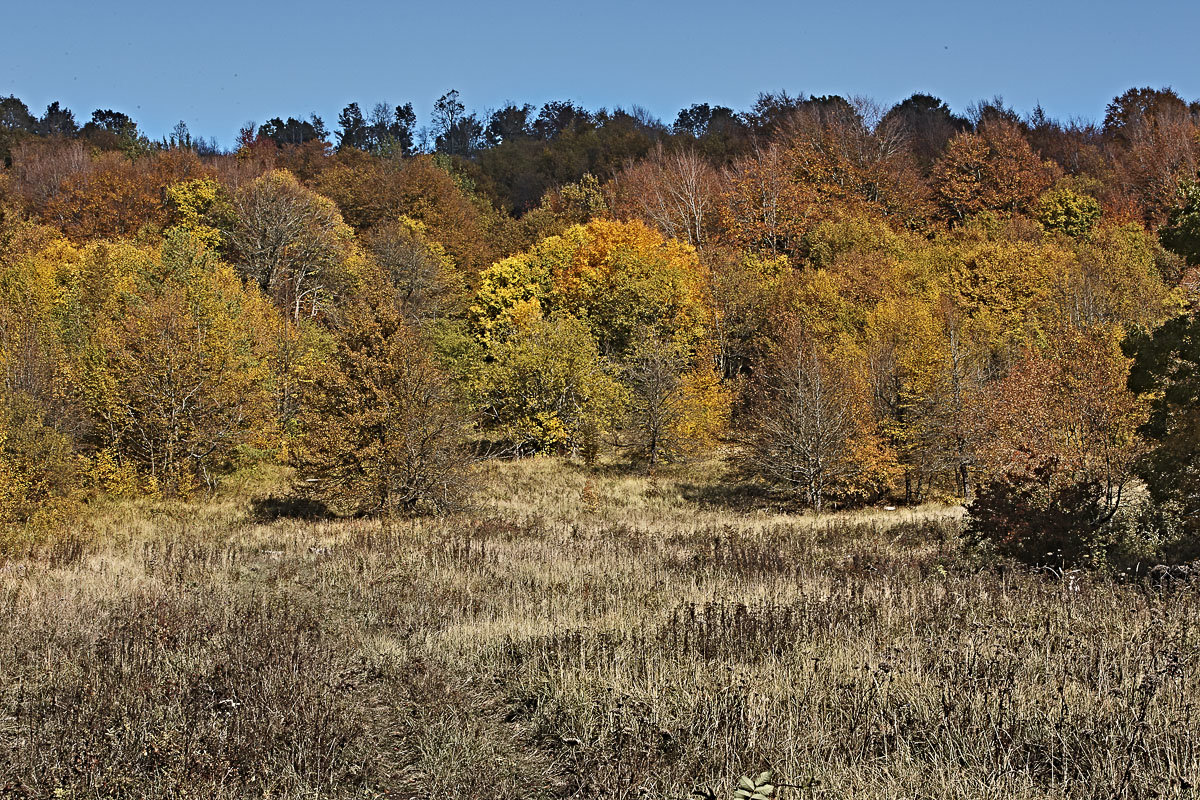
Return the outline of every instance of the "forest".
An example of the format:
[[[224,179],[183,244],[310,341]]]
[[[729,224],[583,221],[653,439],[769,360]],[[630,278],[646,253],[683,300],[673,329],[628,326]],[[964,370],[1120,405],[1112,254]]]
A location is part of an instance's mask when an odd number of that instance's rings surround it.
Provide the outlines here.
[[[749,110],[694,103],[668,123],[639,108],[589,110],[568,101],[473,111],[451,90],[421,125],[411,104],[347,105],[332,126],[313,114],[246,124],[230,150],[179,126],[155,140],[124,112],[98,108],[87,122],[56,101],[39,114],[14,95],[0,105],[0,798],[371,798],[771,800],[792,798],[1090,800],[1193,797],[1200,782],[1200,579],[1200,106],[1165,88],[1133,88],[1113,98],[1099,123],[1015,112],[999,96],[958,111],[923,93],[889,107],[861,98],[765,92]]]
[[[1136,88],[1111,100],[1101,124],[1054,121],[1040,107],[1024,118],[995,97],[957,114],[935,97],[918,93],[888,109],[870,100],[764,92],[749,111],[696,103],[667,125],[640,109],[590,111],[566,101],[469,113],[455,90],[442,96],[420,129],[411,105],[346,106],[332,135],[318,116],[245,125],[231,153],[179,127],[152,142],[125,113],[97,109],[83,126],[57,102],[38,117],[16,96],[0,100],[0,352],[5,376],[0,398],[0,515],[8,529],[35,536],[100,498],[193,497],[232,473],[266,463],[295,467],[303,497],[340,513],[398,516],[455,508],[478,460],[553,453],[587,461],[613,456],[633,470],[717,456],[735,467],[736,480],[813,510],[936,501],[970,504],[969,536],[1009,558],[1062,565],[1188,560],[1200,538],[1200,432],[1196,300],[1200,259],[1200,106],[1166,89]]]

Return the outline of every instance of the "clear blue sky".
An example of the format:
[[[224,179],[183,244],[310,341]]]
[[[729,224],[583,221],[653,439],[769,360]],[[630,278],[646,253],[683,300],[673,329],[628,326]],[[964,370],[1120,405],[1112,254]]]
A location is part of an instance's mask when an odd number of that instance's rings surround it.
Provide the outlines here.
[[[353,99],[366,109],[376,101],[413,102],[423,125],[433,101],[449,88],[458,88],[467,107],[482,111],[505,103],[572,99],[590,108],[641,105],[670,122],[679,108],[701,100],[745,109],[761,90],[870,96],[888,105],[920,90],[936,94],[961,113],[970,102],[999,93],[1022,113],[1040,102],[1053,117],[1101,118],[1108,99],[1133,85],[1172,86],[1187,99],[1200,98],[1200,63],[1196,62],[1199,1],[1013,0],[938,2],[768,0],[748,3],[609,0],[605,2],[384,2],[368,0],[350,3],[206,0],[184,4],[133,0],[125,3],[4,0],[0,13],[5,30],[0,51],[0,95],[17,94],[38,114],[50,100],[62,100],[83,123],[97,106],[125,111],[155,138],[183,119],[195,135],[212,136],[227,147],[244,121],[318,112],[332,131],[339,109]]]

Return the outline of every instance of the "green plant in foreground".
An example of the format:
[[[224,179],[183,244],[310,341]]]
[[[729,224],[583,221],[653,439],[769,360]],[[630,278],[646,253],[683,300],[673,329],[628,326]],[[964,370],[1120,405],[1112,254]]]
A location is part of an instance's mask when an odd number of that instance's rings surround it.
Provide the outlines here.
[[[772,771],[762,771],[754,780],[747,776],[742,776],[739,780],[737,787],[733,793],[733,800],[770,800],[774,797],[776,786],[772,783],[773,778]],[[708,800],[716,800],[716,793],[710,789],[699,789],[692,792],[692,795]]]
[[[772,772],[764,771],[753,780],[746,776],[741,777],[737,788],[734,793],[734,800],[768,800],[775,794],[775,786],[772,782]]]
[[[776,790],[782,788],[800,789],[808,792],[811,796],[820,782],[814,778],[810,778],[799,784],[776,783],[770,769],[760,773],[753,779],[748,776],[742,776],[733,792],[732,800],[773,800],[776,795]],[[703,800],[716,800],[717,796],[715,792],[710,789],[697,789],[692,792],[692,796],[699,797]]]

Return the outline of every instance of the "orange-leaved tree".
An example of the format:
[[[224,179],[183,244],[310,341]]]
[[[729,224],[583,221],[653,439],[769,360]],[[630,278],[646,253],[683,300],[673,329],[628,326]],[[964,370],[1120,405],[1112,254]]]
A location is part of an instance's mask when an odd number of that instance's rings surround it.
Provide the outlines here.
[[[1087,331],[1069,330],[1059,333],[1049,354],[1032,352],[1004,378],[992,384],[977,406],[975,422],[981,429],[978,463],[982,481],[979,495],[970,506],[969,536],[995,543],[1001,552],[1034,563],[1073,563],[1098,555],[1105,544],[1099,537],[1103,528],[1125,502],[1141,445],[1135,431],[1146,415],[1146,405],[1125,388],[1130,361],[1120,352],[1120,328]]]
[[[404,322],[393,289],[380,274],[360,285],[348,299],[334,323],[335,350],[314,381],[303,418],[305,434],[296,460],[302,476],[313,479],[315,491],[338,510],[381,515],[385,522],[396,514],[440,513],[458,505],[465,492],[465,471],[471,459],[465,438],[471,425],[453,383],[437,364],[417,329]]]
[[[950,142],[945,153],[934,166],[932,176],[935,198],[944,218],[953,223],[960,223],[972,216],[987,211],[1006,213],[1030,213],[1035,209],[1038,198],[1061,173],[1055,164],[1040,159],[1014,123],[1001,119],[991,119],[982,124],[977,132],[957,134]]]

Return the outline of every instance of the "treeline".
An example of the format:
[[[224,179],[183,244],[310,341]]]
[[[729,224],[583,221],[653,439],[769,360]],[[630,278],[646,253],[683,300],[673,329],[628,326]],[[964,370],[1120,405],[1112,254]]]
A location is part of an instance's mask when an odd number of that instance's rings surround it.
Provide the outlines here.
[[[184,128],[153,144],[123,115],[99,110],[84,127],[55,103],[38,119],[16,97],[0,101],[0,355],[4,361],[2,513],[11,524],[42,524],[90,497],[196,493],[232,470],[266,461],[294,464],[313,490],[345,511],[397,513],[450,508],[463,493],[466,462],[483,454],[568,453],[587,460],[611,448],[644,467],[721,452],[746,475],[817,509],[873,502],[954,499],[971,503],[971,536],[1033,562],[1188,556],[1200,530],[1200,342],[1194,307],[1200,249],[1200,107],[1166,90],[1133,89],[1112,101],[1101,125],[1055,122],[1039,110],[1024,119],[996,99],[957,115],[938,99],[918,94],[889,109],[836,97],[765,95],[747,112],[696,104],[668,127],[642,112],[588,111],[568,102],[468,113],[455,91],[439,99],[430,125],[418,130],[411,106],[346,107],[332,136],[318,117],[247,126],[232,154],[193,141]]]

